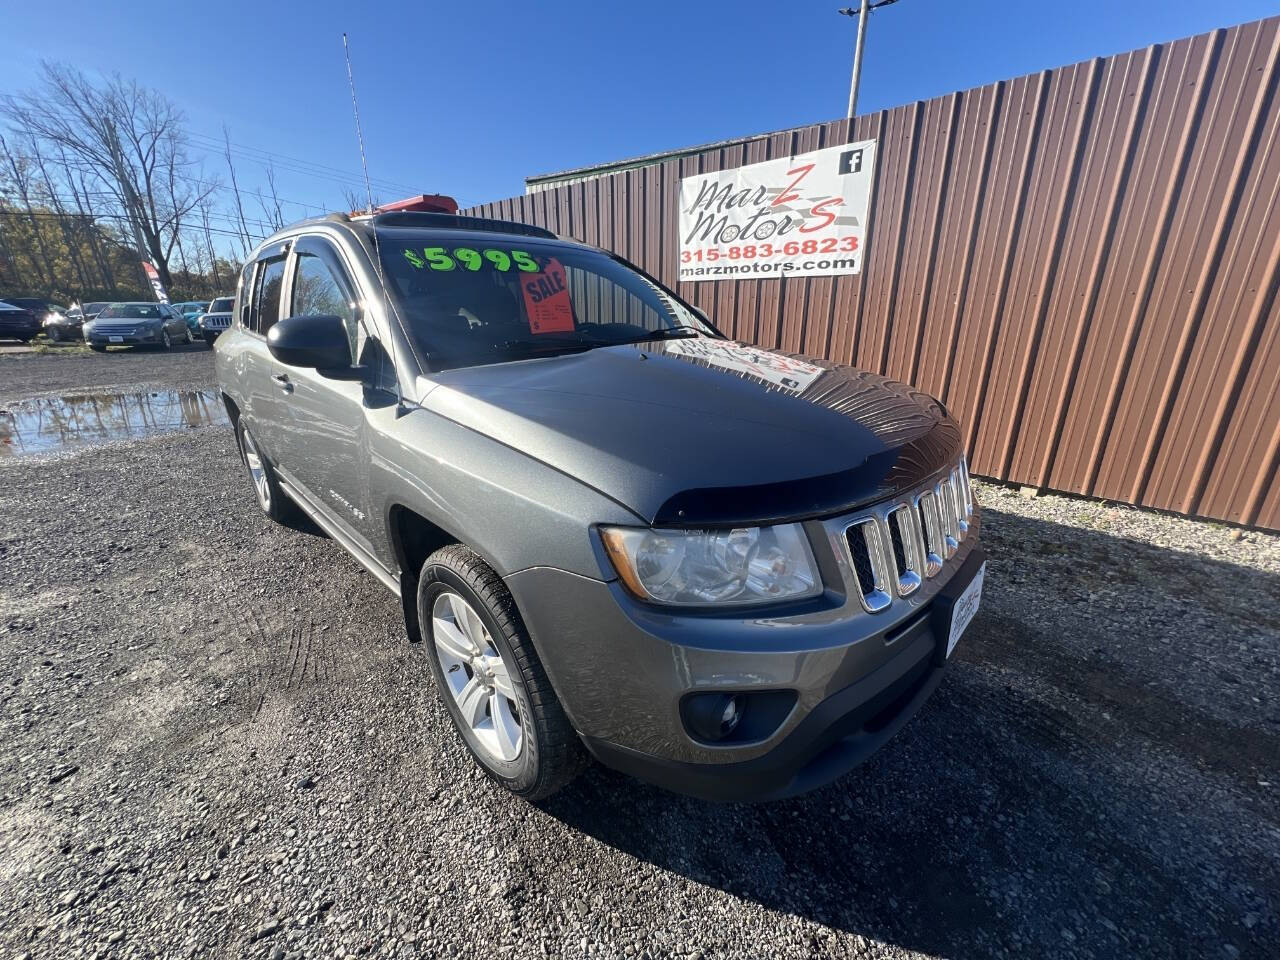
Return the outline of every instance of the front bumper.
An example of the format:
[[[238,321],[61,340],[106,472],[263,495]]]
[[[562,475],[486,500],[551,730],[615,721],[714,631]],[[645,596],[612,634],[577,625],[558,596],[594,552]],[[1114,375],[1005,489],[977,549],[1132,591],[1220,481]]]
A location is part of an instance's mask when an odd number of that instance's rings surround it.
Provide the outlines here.
[[[93,345],[114,346],[143,345],[154,345],[162,342],[162,331],[151,333],[101,335],[91,334],[85,337],[85,341]]]
[[[943,675],[951,602],[969,585],[985,558],[978,543],[979,519],[975,512],[968,534],[953,557],[910,598],[901,598],[881,613],[865,613],[854,598],[832,594],[780,616],[714,615],[669,611],[635,602],[617,582],[606,583],[545,567],[513,573],[507,580],[569,719],[590,751],[604,764],[678,792],[721,801],[771,800],[802,793],[828,783],[860,764],[898,731],[934,692]],[[795,691],[796,705],[772,734],[756,741],[712,744],[691,738],[680,715],[680,702],[689,693],[774,691]]]

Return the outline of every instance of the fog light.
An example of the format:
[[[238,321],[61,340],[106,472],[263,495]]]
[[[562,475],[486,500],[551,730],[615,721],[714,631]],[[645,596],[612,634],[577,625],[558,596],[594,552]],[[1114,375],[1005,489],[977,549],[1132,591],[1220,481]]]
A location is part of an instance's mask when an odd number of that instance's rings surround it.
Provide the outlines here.
[[[741,698],[736,694],[700,694],[688,697],[683,705],[684,718],[687,726],[696,738],[706,741],[720,741],[730,736],[737,727],[742,718]]]

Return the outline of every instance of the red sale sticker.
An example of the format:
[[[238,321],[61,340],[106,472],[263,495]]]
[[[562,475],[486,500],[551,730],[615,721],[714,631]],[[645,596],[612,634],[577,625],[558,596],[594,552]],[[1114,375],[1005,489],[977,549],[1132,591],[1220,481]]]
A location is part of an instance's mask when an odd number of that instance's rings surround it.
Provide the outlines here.
[[[540,273],[524,275],[521,283],[528,320],[532,334],[574,331],[574,316],[564,268],[555,258],[549,258]]]

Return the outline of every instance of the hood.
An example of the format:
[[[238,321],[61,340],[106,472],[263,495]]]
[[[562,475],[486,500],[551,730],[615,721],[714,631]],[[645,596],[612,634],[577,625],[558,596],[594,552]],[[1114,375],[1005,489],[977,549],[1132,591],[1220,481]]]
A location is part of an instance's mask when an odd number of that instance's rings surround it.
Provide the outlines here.
[[[761,350],[745,344],[700,337],[601,348],[560,356],[446,371],[433,376],[422,406],[528,455],[601,491],[652,524],[686,526],[775,521],[835,513],[884,498],[913,486],[958,458],[962,442],[959,429],[935,400],[903,384],[853,368],[804,357]]]

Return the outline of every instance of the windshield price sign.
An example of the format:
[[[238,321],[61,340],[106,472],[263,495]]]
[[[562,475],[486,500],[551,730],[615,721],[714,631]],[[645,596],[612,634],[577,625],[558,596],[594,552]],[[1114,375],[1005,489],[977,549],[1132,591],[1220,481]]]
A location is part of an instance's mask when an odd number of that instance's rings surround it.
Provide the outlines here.
[[[721,171],[687,177],[681,180],[679,222],[679,276],[682,281],[860,274],[864,256],[871,186],[877,141],[869,140]]]

